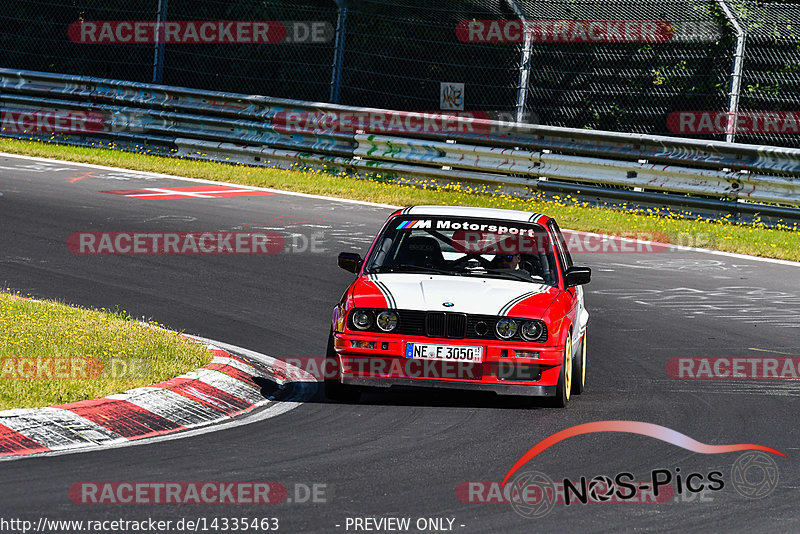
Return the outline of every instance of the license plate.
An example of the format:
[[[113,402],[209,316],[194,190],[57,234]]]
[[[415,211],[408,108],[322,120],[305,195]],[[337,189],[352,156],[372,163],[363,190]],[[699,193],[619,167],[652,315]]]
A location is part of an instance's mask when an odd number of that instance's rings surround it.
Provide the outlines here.
[[[406,348],[406,358],[413,359],[421,359],[443,361],[468,362],[478,363],[482,362],[482,357],[483,347],[475,346],[457,346],[415,343],[407,343]]]

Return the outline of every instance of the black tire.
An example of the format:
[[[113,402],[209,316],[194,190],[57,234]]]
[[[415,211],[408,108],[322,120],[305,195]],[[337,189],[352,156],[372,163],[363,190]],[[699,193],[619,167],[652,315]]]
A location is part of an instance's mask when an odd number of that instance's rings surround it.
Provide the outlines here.
[[[348,385],[341,383],[338,377],[339,373],[338,358],[334,348],[334,338],[332,330],[329,336],[326,357],[328,360],[327,364],[323,368],[327,371],[335,370],[335,377],[326,377],[324,381],[324,392],[326,397],[333,401],[341,403],[357,403],[361,394],[361,389],[357,386]]]
[[[571,354],[571,335],[568,335],[565,343],[564,352],[564,359],[560,370],[559,379],[556,388],[556,392],[555,396],[547,398],[546,405],[550,407],[559,408],[565,408],[568,404],[571,393],[571,379],[572,375]]]
[[[588,329],[585,329],[583,335],[579,352],[573,358],[572,391],[570,392],[574,395],[578,395],[582,394],[585,388],[586,359],[587,351],[587,335]]]

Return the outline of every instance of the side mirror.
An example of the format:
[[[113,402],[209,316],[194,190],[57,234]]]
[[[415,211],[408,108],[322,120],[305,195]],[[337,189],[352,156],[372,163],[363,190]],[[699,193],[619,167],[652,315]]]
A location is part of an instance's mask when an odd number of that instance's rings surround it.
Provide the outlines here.
[[[587,267],[572,266],[565,272],[566,284],[567,288],[589,283],[591,280],[591,269]]]
[[[357,274],[361,267],[363,260],[358,253],[341,252],[338,257],[338,266],[347,271]]]

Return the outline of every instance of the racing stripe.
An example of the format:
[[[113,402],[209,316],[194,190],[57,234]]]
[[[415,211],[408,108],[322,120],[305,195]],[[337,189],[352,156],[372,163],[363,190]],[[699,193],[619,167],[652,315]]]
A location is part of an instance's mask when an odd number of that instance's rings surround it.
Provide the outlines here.
[[[380,290],[387,302],[387,308],[397,308],[396,300],[386,285],[382,282],[378,280],[376,276],[371,275],[367,278]]]
[[[539,294],[539,292],[537,292],[532,295],[523,295],[505,311],[508,316],[527,316],[523,309],[518,309],[519,307],[524,305],[526,300],[530,299],[535,296]]]
[[[383,297],[386,303],[387,307],[390,307],[390,299],[387,294],[386,287],[379,283],[375,275],[368,275],[367,279],[376,287]]]
[[[541,214],[537,213],[533,213],[529,219],[529,222],[534,223],[535,223],[537,219],[541,217]]]
[[[376,282],[376,284],[384,292],[387,299],[389,308],[397,308],[396,300],[391,292],[386,285],[381,282]]]
[[[502,307],[498,313],[498,315],[502,316],[507,314],[510,309],[523,300],[540,293],[544,291],[531,291],[523,294],[516,297],[507,303]]]
[[[375,275],[366,275],[366,277],[354,286],[352,298],[356,306],[360,307],[383,308],[388,306],[388,299],[385,293],[375,282]]]

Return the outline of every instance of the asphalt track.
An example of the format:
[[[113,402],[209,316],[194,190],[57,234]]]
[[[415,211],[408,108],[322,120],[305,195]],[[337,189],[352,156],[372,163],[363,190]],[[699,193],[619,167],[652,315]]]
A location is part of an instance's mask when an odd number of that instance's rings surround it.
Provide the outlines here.
[[[0,463],[0,518],[178,520],[182,518],[279,517],[281,532],[346,532],[347,518],[400,517],[453,519],[455,532],[539,532],[557,528],[580,532],[635,531],[685,531],[788,532],[800,530],[798,499],[800,443],[798,381],[692,381],[671,379],[664,368],[672,357],[745,357],[800,356],[800,270],[797,266],[673,249],[659,254],[583,254],[575,258],[595,271],[586,299],[591,316],[587,391],[563,411],[483,394],[402,390],[367,394],[358,405],[331,404],[319,393],[309,402],[280,416],[198,436],[90,453],[25,459]],[[175,328],[282,358],[319,357],[324,353],[331,309],[352,277],[336,267],[335,255],[342,250],[363,251],[390,209],[285,194],[211,199],[143,200],[98,191],[196,185],[178,180],[0,155],[0,283],[34,296],[60,299],[80,305],[124,309]],[[648,480],[654,468],[683,473],[721,471],[726,484],[723,490],[679,495],[665,503],[558,504],[545,516],[534,520],[517,514],[508,503],[465,503],[455,492],[463,481],[500,481],[518,458],[539,441],[572,425],[603,420],[631,420],[659,424],[708,444],[757,443],[782,451],[787,457],[774,457],[780,474],[778,488],[761,500],[748,499],[733,490],[730,471],[740,453],[701,454],[646,436],[617,433],[591,434],[566,439],[540,454],[525,467],[559,480],[631,472],[637,480]],[[291,491],[295,484],[326,484],[326,502],[265,505],[82,505],[70,501],[69,486],[84,481],[278,481]],[[300,237],[295,252],[253,256],[73,255],[66,247],[68,235],[85,231],[218,231],[275,230],[302,235],[316,247],[304,247]]]

